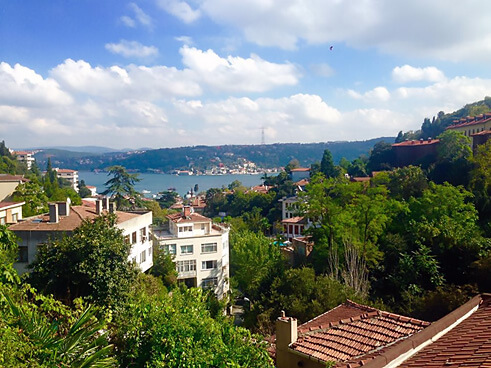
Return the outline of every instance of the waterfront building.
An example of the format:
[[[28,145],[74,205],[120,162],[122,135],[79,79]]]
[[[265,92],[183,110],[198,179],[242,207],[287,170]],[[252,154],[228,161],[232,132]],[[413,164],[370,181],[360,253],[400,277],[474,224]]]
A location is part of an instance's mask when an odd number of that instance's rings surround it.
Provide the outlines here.
[[[21,274],[27,272],[27,266],[34,261],[39,244],[45,243],[50,239],[55,239],[71,235],[76,228],[81,225],[83,220],[92,219],[103,214],[115,213],[117,217],[116,227],[122,230],[125,241],[131,243],[131,250],[128,261],[132,261],[139,267],[142,272],[147,271],[153,264],[153,251],[150,233],[152,221],[152,211],[130,211],[126,212],[114,210],[114,205],[109,202],[109,198],[89,202],[85,201],[79,206],[71,206],[70,201],[49,203],[49,214],[31,217],[10,226],[9,228],[19,239],[19,258],[13,267]]]
[[[181,213],[168,215],[168,229],[155,229],[154,234],[158,241],[160,249],[174,257],[179,280],[190,287],[212,288],[219,299],[224,297],[229,289],[229,227],[213,224],[211,219],[194,212],[192,207],[184,206]]]

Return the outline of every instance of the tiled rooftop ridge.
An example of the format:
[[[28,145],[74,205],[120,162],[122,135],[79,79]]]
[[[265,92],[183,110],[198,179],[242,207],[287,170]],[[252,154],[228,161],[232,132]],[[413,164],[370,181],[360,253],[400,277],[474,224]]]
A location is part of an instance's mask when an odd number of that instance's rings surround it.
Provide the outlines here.
[[[491,113],[487,113],[485,114],[481,114],[473,117],[469,116],[456,120],[453,121],[453,125],[448,126],[447,129],[457,128],[461,127],[474,125],[484,123],[490,121],[491,121]]]

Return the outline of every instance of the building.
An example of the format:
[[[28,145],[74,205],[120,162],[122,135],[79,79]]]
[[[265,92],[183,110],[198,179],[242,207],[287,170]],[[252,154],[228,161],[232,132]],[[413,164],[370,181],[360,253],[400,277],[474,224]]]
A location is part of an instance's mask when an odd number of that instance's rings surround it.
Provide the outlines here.
[[[28,170],[32,169],[32,165],[35,161],[34,154],[33,152],[25,151],[14,151],[14,154],[17,160],[26,164]]]
[[[75,191],[78,192],[78,182],[79,180],[78,171],[75,170],[65,169],[54,168],[55,172],[56,170],[57,176],[58,178],[67,180]]]
[[[19,245],[19,261],[13,265],[20,274],[27,272],[27,266],[34,261],[38,245],[44,243],[50,239],[55,239],[66,235],[69,236],[86,219],[91,219],[109,212],[115,213],[117,217],[117,227],[123,231],[123,235],[126,241],[132,244],[129,260],[135,262],[143,272],[149,269],[153,264],[153,255],[152,242],[150,234],[150,228],[152,224],[152,211],[123,212],[114,210],[114,205],[109,203],[109,199],[99,200],[90,203],[85,202],[80,206],[70,206],[70,202],[49,203],[49,214],[31,217],[8,227],[20,238]]]
[[[23,175],[0,174],[0,201],[6,201],[10,200],[12,195],[15,191],[18,185],[22,184],[30,180],[24,178]]]
[[[290,174],[291,179],[293,182],[297,182],[303,179],[309,179],[310,177],[310,168],[293,168],[295,169],[291,169]]]
[[[160,249],[174,256],[179,280],[190,287],[200,287],[213,289],[218,298],[223,298],[229,290],[229,228],[213,224],[210,218],[194,213],[192,207],[184,205],[182,213],[168,215],[168,230],[163,229],[155,230],[154,234],[158,240]]]
[[[473,135],[478,133],[491,130],[491,113],[487,113],[472,117],[468,116],[468,117],[453,121],[453,125],[451,125],[446,129],[457,131],[462,133],[466,136],[471,138],[472,146],[474,140]]]
[[[439,139],[435,139],[427,138],[429,139],[412,140],[394,144],[392,146],[395,156],[396,162],[396,166],[401,167],[411,165],[416,165],[428,163],[436,161],[437,155],[437,148],[439,143]]]
[[[312,222],[308,218],[301,216],[299,200],[297,196],[293,196],[289,197],[285,197],[279,200],[282,204],[282,235],[286,240],[291,241],[295,238],[303,236],[305,230],[312,226]]]
[[[86,185],[87,189],[89,189],[91,193],[91,197],[96,197],[97,195],[97,187],[95,186]]]
[[[22,206],[26,202],[0,202],[0,225],[14,224],[22,220]]]
[[[276,322],[276,341],[272,351],[276,358],[276,367],[281,368],[324,368],[328,365],[334,367],[363,367],[390,347],[399,345],[412,336],[418,336],[430,323],[365,306],[348,300],[344,303],[309,321],[297,327],[296,318],[281,316]]]
[[[302,367],[323,367],[327,366],[353,368],[357,367],[370,368],[409,368],[432,367],[436,368],[491,367],[491,294],[484,293],[476,296],[462,306],[435,322],[431,323],[378,310],[349,301],[297,327],[295,318],[281,316],[276,323],[276,343],[270,351],[276,358],[277,368]]]

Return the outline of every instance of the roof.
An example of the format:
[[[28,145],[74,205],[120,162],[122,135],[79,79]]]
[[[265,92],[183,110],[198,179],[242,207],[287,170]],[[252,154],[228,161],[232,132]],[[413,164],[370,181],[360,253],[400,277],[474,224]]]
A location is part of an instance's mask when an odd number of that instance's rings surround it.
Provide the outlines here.
[[[347,302],[298,327],[299,337],[290,347],[292,351],[323,361],[335,361],[340,365],[358,366],[363,364],[377,356],[380,351],[389,346],[396,344],[413,335],[423,330],[430,323],[424,321],[395,314],[358,304],[348,300]]]
[[[294,217],[282,220],[281,223],[290,224],[305,223],[305,218],[302,216],[296,216]]]
[[[57,173],[73,173],[77,172],[76,170],[66,169],[55,169]]]
[[[9,229],[13,231],[72,231],[76,228],[81,225],[84,219],[92,219],[98,216],[96,212],[95,204],[89,204],[86,202],[82,202],[85,204],[78,206],[71,206],[69,216],[59,216],[59,221],[56,223],[49,222],[49,214],[31,217],[10,226]],[[117,218],[117,223],[120,224],[133,218],[140,216],[138,213],[115,211]]]
[[[310,171],[310,168],[295,168],[290,170],[292,172],[305,172]]]
[[[21,175],[2,174],[0,174],[0,182],[5,181],[5,182],[10,181],[20,181],[25,182],[30,181],[27,179],[23,177],[25,176]]]
[[[354,182],[367,182],[371,180],[371,178],[369,177],[351,177],[350,180]]]
[[[491,114],[487,113],[489,114],[483,114],[473,117],[468,116],[470,117],[463,118],[459,120],[455,120],[453,125],[448,126],[446,129],[452,129],[470,126],[486,123],[491,121]]]
[[[207,222],[211,221],[211,219],[197,213],[190,213],[189,215],[185,216],[181,213],[176,213],[178,214],[173,214],[167,215],[167,218],[171,221],[175,223],[188,223],[203,222]]]
[[[468,367],[491,367],[491,294],[483,294],[474,298],[465,305],[452,312],[461,312],[468,316],[436,341],[431,343],[407,360],[402,363],[399,367],[422,367],[426,366],[447,368]],[[451,318],[449,318],[450,314],[435,323],[435,334],[445,329],[449,323],[454,323],[456,318],[459,319],[459,313]],[[442,323],[446,317],[448,322]],[[438,323],[440,328],[436,328]],[[466,310],[471,307],[470,311]]]
[[[21,206],[25,204],[25,202],[0,202],[0,209],[4,209],[13,208]]]
[[[304,178],[305,179],[302,179],[294,183],[295,185],[300,186],[305,186],[309,184],[309,180]]]
[[[491,134],[491,130],[486,130],[472,134],[471,133],[472,138],[474,136],[484,136],[489,135]]]
[[[430,139],[424,140],[420,139],[422,140],[410,140],[398,143],[393,144],[392,147],[412,147],[437,144],[441,141],[438,139]]]

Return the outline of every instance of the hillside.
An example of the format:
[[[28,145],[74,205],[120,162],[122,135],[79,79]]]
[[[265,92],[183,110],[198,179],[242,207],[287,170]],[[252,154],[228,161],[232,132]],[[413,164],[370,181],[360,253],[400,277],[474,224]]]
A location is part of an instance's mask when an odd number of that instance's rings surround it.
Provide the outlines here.
[[[122,165],[129,169],[143,172],[156,170],[167,172],[176,169],[186,169],[191,167],[200,170],[204,170],[221,163],[228,165],[236,163],[243,159],[254,162],[260,167],[267,168],[285,166],[293,159],[297,159],[301,165],[307,166],[321,159],[323,151],[327,148],[331,151],[334,161],[338,162],[343,157],[349,160],[353,160],[363,154],[368,154],[371,148],[379,141],[393,142],[395,137],[382,137],[365,141],[310,143],[305,144],[295,143],[280,143],[268,145],[236,145],[214,146],[199,146],[172,148],[166,148],[144,151],[120,152],[109,152],[101,154],[74,152],[59,150],[46,150],[35,155],[38,164],[41,168],[45,167],[47,159],[50,156],[53,166],[82,170],[103,169],[112,165]]]

